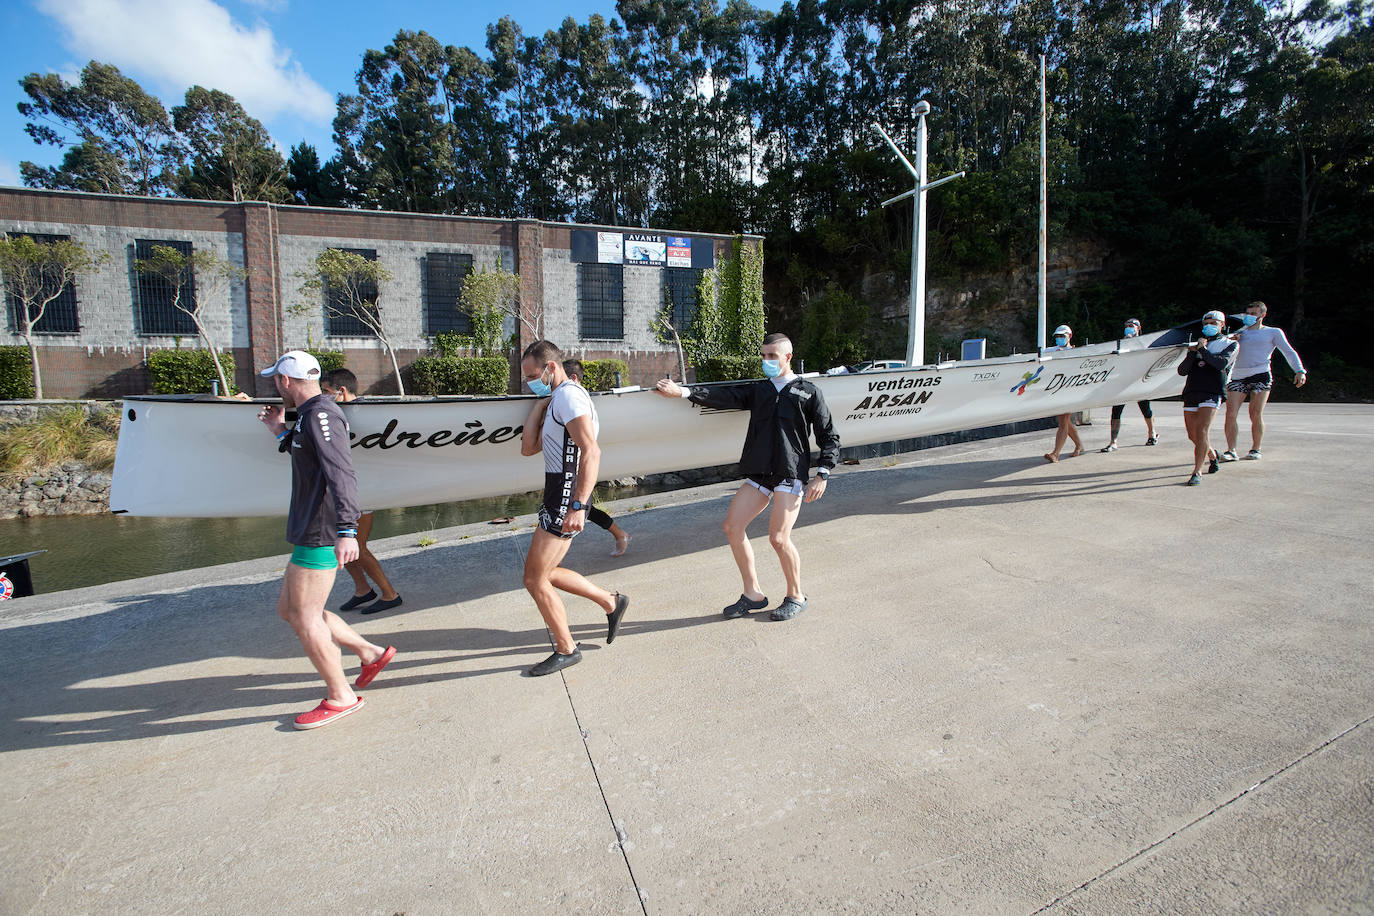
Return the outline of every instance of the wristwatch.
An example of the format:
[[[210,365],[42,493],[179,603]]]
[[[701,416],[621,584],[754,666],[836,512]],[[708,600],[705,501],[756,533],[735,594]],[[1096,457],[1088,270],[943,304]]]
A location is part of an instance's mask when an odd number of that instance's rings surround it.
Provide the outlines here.
[[[822,467],[818,467],[816,470],[817,475],[819,475],[823,480],[827,480],[830,475],[829,469]]]
[[[576,500],[575,500],[570,503],[569,509],[572,511],[589,509],[590,507],[586,504]]]

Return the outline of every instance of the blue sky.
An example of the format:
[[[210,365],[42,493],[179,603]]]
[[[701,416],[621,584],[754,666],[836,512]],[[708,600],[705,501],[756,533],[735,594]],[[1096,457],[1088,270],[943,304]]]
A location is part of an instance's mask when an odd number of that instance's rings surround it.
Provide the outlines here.
[[[20,160],[56,165],[62,154],[60,148],[35,145],[27,135],[15,105],[27,99],[18,83],[29,72],[57,72],[72,81],[91,58],[116,65],[169,108],[180,103],[187,87],[198,84],[228,92],[266,126],[284,151],[302,139],[315,145],[325,159],[332,147],[330,126],[337,94],[350,91],[364,50],[384,47],[399,29],[424,30],[445,44],[466,45],[485,55],[485,26],[508,14],[529,34],[541,34],[570,16],[583,23],[594,13],[614,17],[615,0],[473,0],[423,3],[410,0],[5,0],[0,3],[0,34],[6,37],[0,81],[0,185],[18,185]],[[756,5],[775,9],[779,3],[765,2]]]

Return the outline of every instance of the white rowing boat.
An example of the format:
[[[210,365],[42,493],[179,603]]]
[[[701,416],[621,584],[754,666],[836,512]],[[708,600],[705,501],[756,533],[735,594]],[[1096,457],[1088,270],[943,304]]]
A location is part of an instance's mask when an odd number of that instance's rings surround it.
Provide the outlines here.
[[[1184,381],[1175,371],[1188,336],[1178,329],[1065,351],[812,378],[824,393],[843,446],[865,445],[1048,416],[1089,408],[1178,395]],[[256,418],[261,403],[187,397],[129,397],[125,402],[111,489],[111,511],[142,516],[231,517],[283,515],[290,497],[289,459]],[[530,395],[490,398],[370,399],[343,406],[351,427],[352,453],[363,508],[378,509],[436,503],[530,491],[543,486],[542,458],[519,455],[520,428],[531,404]],[[737,461],[747,423],[745,412],[706,410],[685,400],[669,401],[648,390],[633,388],[593,395],[600,419],[601,479],[726,464]]]

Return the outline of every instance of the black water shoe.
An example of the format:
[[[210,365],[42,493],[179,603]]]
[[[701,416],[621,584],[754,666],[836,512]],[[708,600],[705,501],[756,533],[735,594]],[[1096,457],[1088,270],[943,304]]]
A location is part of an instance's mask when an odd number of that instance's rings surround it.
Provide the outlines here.
[[[768,599],[764,597],[756,601],[742,594],[737,601],[723,609],[723,616],[727,619],[735,619],[747,616],[753,610],[760,610],[767,607]]]
[[[355,595],[339,607],[339,612],[347,612],[373,601],[378,597],[374,590],[369,590],[365,595]]]
[[[549,675],[576,664],[582,660],[582,654],[579,648],[575,648],[573,653],[564,655],[556,651],[543,661],[529,668],[526,673],[529,677],[537,677]]]
[[[612,643],[616,636],[622,619],[629,604],[628,596],[617,593],[614,610],[608,616],[608,623],[607,644]]]
[[[793,619],[801,613],[806,607],[808,602],[804,599],[797,599],[789,596],[784,598],[781,604],[770,612],[771,619],[775,621],[781,621]]]
[[[361,614],[368,615],[377,613],[395,608],[402,604],[402,598],[398,593],[395,598],[388,600],[380,599],[367,607],[362,609]]]

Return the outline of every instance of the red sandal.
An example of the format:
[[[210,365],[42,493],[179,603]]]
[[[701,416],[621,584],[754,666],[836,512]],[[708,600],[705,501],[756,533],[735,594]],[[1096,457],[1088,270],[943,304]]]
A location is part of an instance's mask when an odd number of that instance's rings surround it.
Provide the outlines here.
[[[325,699],[314,709],[295,718],[294,727],[300,730],[312,729],[324,726],[355,711],[364,705],[363,697],[357,697],[355,702],[348,706],[338,706]]]

